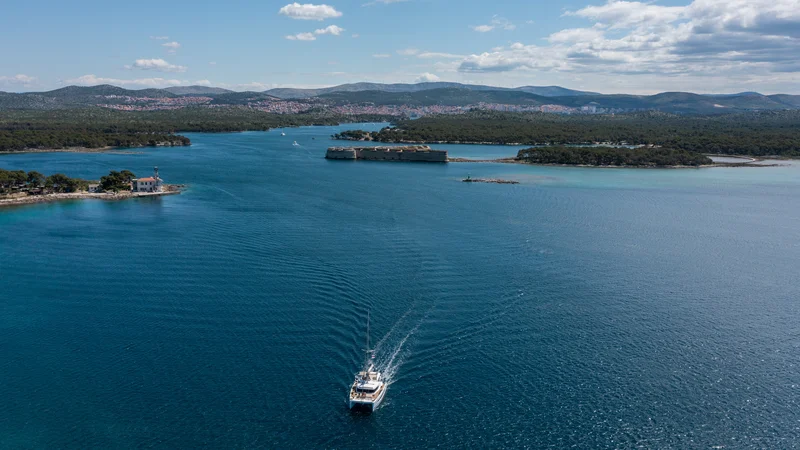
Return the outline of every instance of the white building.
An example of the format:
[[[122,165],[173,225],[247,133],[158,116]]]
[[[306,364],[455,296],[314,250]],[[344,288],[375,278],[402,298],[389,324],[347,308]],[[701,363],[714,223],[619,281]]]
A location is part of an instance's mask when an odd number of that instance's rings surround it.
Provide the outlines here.
[[[163,190],[162,180],[159,176],[157,166],[154,169],[154,176],[145,178],[140,178],[132,180],[132,192],[162,192]]]

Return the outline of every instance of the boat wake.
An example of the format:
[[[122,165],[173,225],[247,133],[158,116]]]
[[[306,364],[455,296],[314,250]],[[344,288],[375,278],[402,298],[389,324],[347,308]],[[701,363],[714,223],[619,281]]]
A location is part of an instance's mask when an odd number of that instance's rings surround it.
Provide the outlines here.
[[[422,316],[413,321],[413,314],[414,310],[412,306],[392,327],[387,334],[383,336],[376,346],[376,359],[375,366],[381,372],[388,386],[392,384],[396,375],[409,353],[407,345],[409,339],[413,337],[427,317],[429,311],[425,312]]]

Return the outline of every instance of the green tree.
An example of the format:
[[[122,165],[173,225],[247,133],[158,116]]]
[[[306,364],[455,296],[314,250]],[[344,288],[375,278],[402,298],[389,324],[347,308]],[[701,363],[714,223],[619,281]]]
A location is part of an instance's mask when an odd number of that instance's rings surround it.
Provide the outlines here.
[[[73,185],[70,178],[63,174],[58,173],[47,177],[45,184],[46,188],[51,190],[54,192],[72,192],[69,190]]]
[[[27,183],[30,188],[35,188],[43,186],[46,181],[46,177],[42,174],[36,171],[29,171],[27,174]]]

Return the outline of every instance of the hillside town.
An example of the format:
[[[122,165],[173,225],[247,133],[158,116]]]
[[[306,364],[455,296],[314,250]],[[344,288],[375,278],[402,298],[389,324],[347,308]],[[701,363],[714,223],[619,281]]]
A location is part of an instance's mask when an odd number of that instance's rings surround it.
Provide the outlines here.
[[[115,102],[98,104],[99,107],[123,111],[147,111],[174,110],[193,107],[214,108],[245,108],[272,114],[298,114],[316,110],[324,110],[343,115],[379,115],[399,117],[421,117],[431,115],[454,115],[476,110],[510,112],[538,112],[560,114],[598,114],[632,112],[638,109],[608,108],[601,108],[594,105],[587,105],[579,107],[571,107],[553,104],[537,105],[528,105],[493,103],[478,103],[461,106],[439,105],[422,106],[401,104],[395,105],[377,105],[370,103],[355,103],[343,105],[332,105],[318,99],[298,100],[265,99],[257,98],[246,100],[241,104],[214,104],[212,98],[199,96],[195,97],[160,98],[120,96],[104,96]]]

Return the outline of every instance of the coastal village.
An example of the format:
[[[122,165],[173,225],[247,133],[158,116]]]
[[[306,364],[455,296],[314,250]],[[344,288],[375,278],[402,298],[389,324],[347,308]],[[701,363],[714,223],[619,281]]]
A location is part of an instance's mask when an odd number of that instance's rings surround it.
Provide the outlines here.
[[[21,170],[11,171],[0,169],[0,206],[7,206],[65,200],[94,198],[95,199],[118,200],[130,198],[176,194],[180,193],[180,186],[167,184],[161,178],[157,167],[155,167],[152,176],[138,177],[128,170],[112,171],[97,182],[93,182],[76,178],[71,178],[63,174],[55,174],[47,176],[35,171],[26,172]]]

